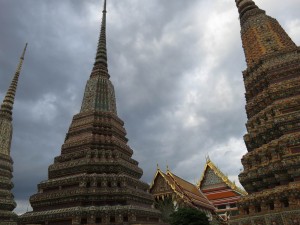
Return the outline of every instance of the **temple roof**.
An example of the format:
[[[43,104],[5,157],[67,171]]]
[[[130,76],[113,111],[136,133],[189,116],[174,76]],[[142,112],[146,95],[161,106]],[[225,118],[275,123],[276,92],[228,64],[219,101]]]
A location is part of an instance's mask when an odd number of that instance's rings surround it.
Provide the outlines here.
[[[204,170],[202,176],[197,185],[199,189],[203,190],[201,189],[203,188],[205,181],[205,179],[208,173],[212,173],[214,176],[215,182],[212,182],[211,185],[218,182],[223,183],[230,188],[235,192],[241,195],[247,195],[247,192],[240,188],[233,182],[229,180],[228,176],[225,175],[208,157],[207,159]],[[223,195],[219,193],[220,196],[217,197],[223,198],[224,197],[229,197],[227,196],[221,196]],[[228,193],[224,193],[225,195]]]
[[[187,205],[197,208],[204,208],[215,211],[215,207],[213,205],[201,191],[193,184],[181,178],[174,174],[169,170],[168,169],[166,173],[163,172],[158,168],[149,191],[154,187],[156,179],[160,176],[163,178],[176,195],[180,197]]]

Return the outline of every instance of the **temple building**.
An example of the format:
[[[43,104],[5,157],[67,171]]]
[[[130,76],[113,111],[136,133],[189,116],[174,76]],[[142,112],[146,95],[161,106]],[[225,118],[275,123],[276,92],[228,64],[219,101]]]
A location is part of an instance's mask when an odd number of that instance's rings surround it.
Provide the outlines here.
[[[162,172],[158,167],[152,183],[150,187],[150,193],[154,195],[156,202],[156,204],[163,214],[163,218],[167,219],[166,218],[179,207],[188,207],[195,208],[205,213],[210,220],[212,220],[214,214],[215,208],[213,205],[206,197],[197,187],[197,186],[177,176],[167,169],[166,173]]]
[[[227,222],[232,216],[238,215],[239,211],[238,212],[237,203],[239,199],[243,196],[247,195],[247,193],[236,185],[235,183],[231,182],[227,176],[208,158],[207,158],[204,170],[201,178],[197,185],[202,192],[208,199],[216,208],[216,212]]]
[[[249,195],[242,197],[238,204],[241,215],[232,220],[231,225],[269,224],[267,225],[300,224],[300,95],[300,49],[291,39],[275,18],[269,16],[251,0],[235,0],[238,8],[241,28],[241,37],[247,64],[247,68],[243,73],[246,92],[247,134],[243,137],[248,151],[243,157],[242,162],[244,169],[239,176],[240,181]],[[279,1],[275,4],[285,4]]]
[[[160,224],[161,213],[154,207],[154,198],[149,192],[149,185],[140,180],[143,173],[142,169],[138,167],[138,162],[132,158],[133,151],[127,144],[126,132],[123,121],[118,116],[114,88],[109,78],[106,45],[106,2],[105,0],[100,35],[95,62],[86,86],[80,112],[74,116],[67,134],[59,156],[55,157],[54,162],[48,169],[48,179],[38,184],[38,192],[29,198],[33,211],[21,215],[19,219],[19,225],[37,224],[42,225],[72,225],[87,224],[91,225],[110,224],[130,224],[141,225]]]
[[[13,211],[16,206],[13,195],[11,191],[13,187],[12,179],[13,167],[13,161],[10,154],[11,150],[12,134],[13,134],[12,117],[14,101],[19,78],[27,46],[27,43],[22,54],[14,76],[12,81],[2,103],[0,109],[0,225],[17,225],[17,215]]]

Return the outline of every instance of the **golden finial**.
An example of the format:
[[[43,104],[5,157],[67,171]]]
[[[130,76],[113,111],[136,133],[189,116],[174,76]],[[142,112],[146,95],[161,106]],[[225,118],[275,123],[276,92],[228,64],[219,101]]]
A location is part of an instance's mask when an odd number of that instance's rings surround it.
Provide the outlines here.
[[[210,162],[210,158],[208,154],[206,156],[206,161],[207,163]]]

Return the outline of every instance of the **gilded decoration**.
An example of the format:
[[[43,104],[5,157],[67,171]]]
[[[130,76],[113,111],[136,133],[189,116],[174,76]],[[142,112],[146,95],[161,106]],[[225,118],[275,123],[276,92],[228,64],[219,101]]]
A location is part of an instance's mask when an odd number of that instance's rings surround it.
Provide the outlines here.
[[[204,170],[200,179],[197,185],[199,189],[205,188],[206,185],[213,185],[225,183],[225,184],[238,193],[242,194],[243,195],[247,195],[247,192],[246,192],[242,189],[238,187],[235,183],[231,182],[229,178],[211,161],[209,157],[207,157],[207,158]]]
[[[206,186],[213,185],[223,184],[223,180],[215,174],[213,170],[209,168],[210,169],[207,169],[206,175],[203,180],[202,183],[202,187],[205,188]]]

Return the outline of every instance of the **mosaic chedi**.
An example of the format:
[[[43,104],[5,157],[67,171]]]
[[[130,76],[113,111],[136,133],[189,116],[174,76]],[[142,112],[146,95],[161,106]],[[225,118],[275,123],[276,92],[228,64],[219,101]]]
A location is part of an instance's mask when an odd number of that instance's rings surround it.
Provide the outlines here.
[[[10,154],[12,137],[13,132],[12,119],[12,113],[15,97],[18,82],[24,58],[27,45],[26,44],[22,55],[16,71],[12,81],[2,103],[0,109],[0,225],[17,225],[17,215],[13,211],[16,206],[13,195],[11,191],[13,187],[12,179],[13,165],[13,161]]]
[[[246,126],[248,131],[244,138],[248,153],[242,159],[244,171],[240,173],[239,178],[241,183],[249,194],[241,199],[239,203],[239,208],[241,215],[231,223],[235,225],[240,224],[246,225],[255,224],[300,224],[300,218],[300,94],[300,50],[280,25],[277,20],[267,15],[251,0],[235,0],[240,14],[241,34],[247,64],[247,68],[243,73],[246,92],[246,109],[248,120]],[[285,4],[281,1],[276,4]]]
[[[149,185],[139,180],[144,172],[138,166],[138,162],[131,158],[133,151],[128,145],[123,121],[118,117],[117,113],[114,89],[108,72],[106,44],[106,1],[105,1],[100,35],[96,57],[90,78],[87,82],[80,113],[74,116],[61,150],[61,154],[54,159],[54,163],[48,168],[48,180],[38,183],[38,193],[30,197],[30,201],[33,211],[26,213],[20,217],[19,224],[46,224],[50,225],[87,224],[93,225],[98,224],[159,224],[160,212],[153,208],[154,197],[148,192]]]

